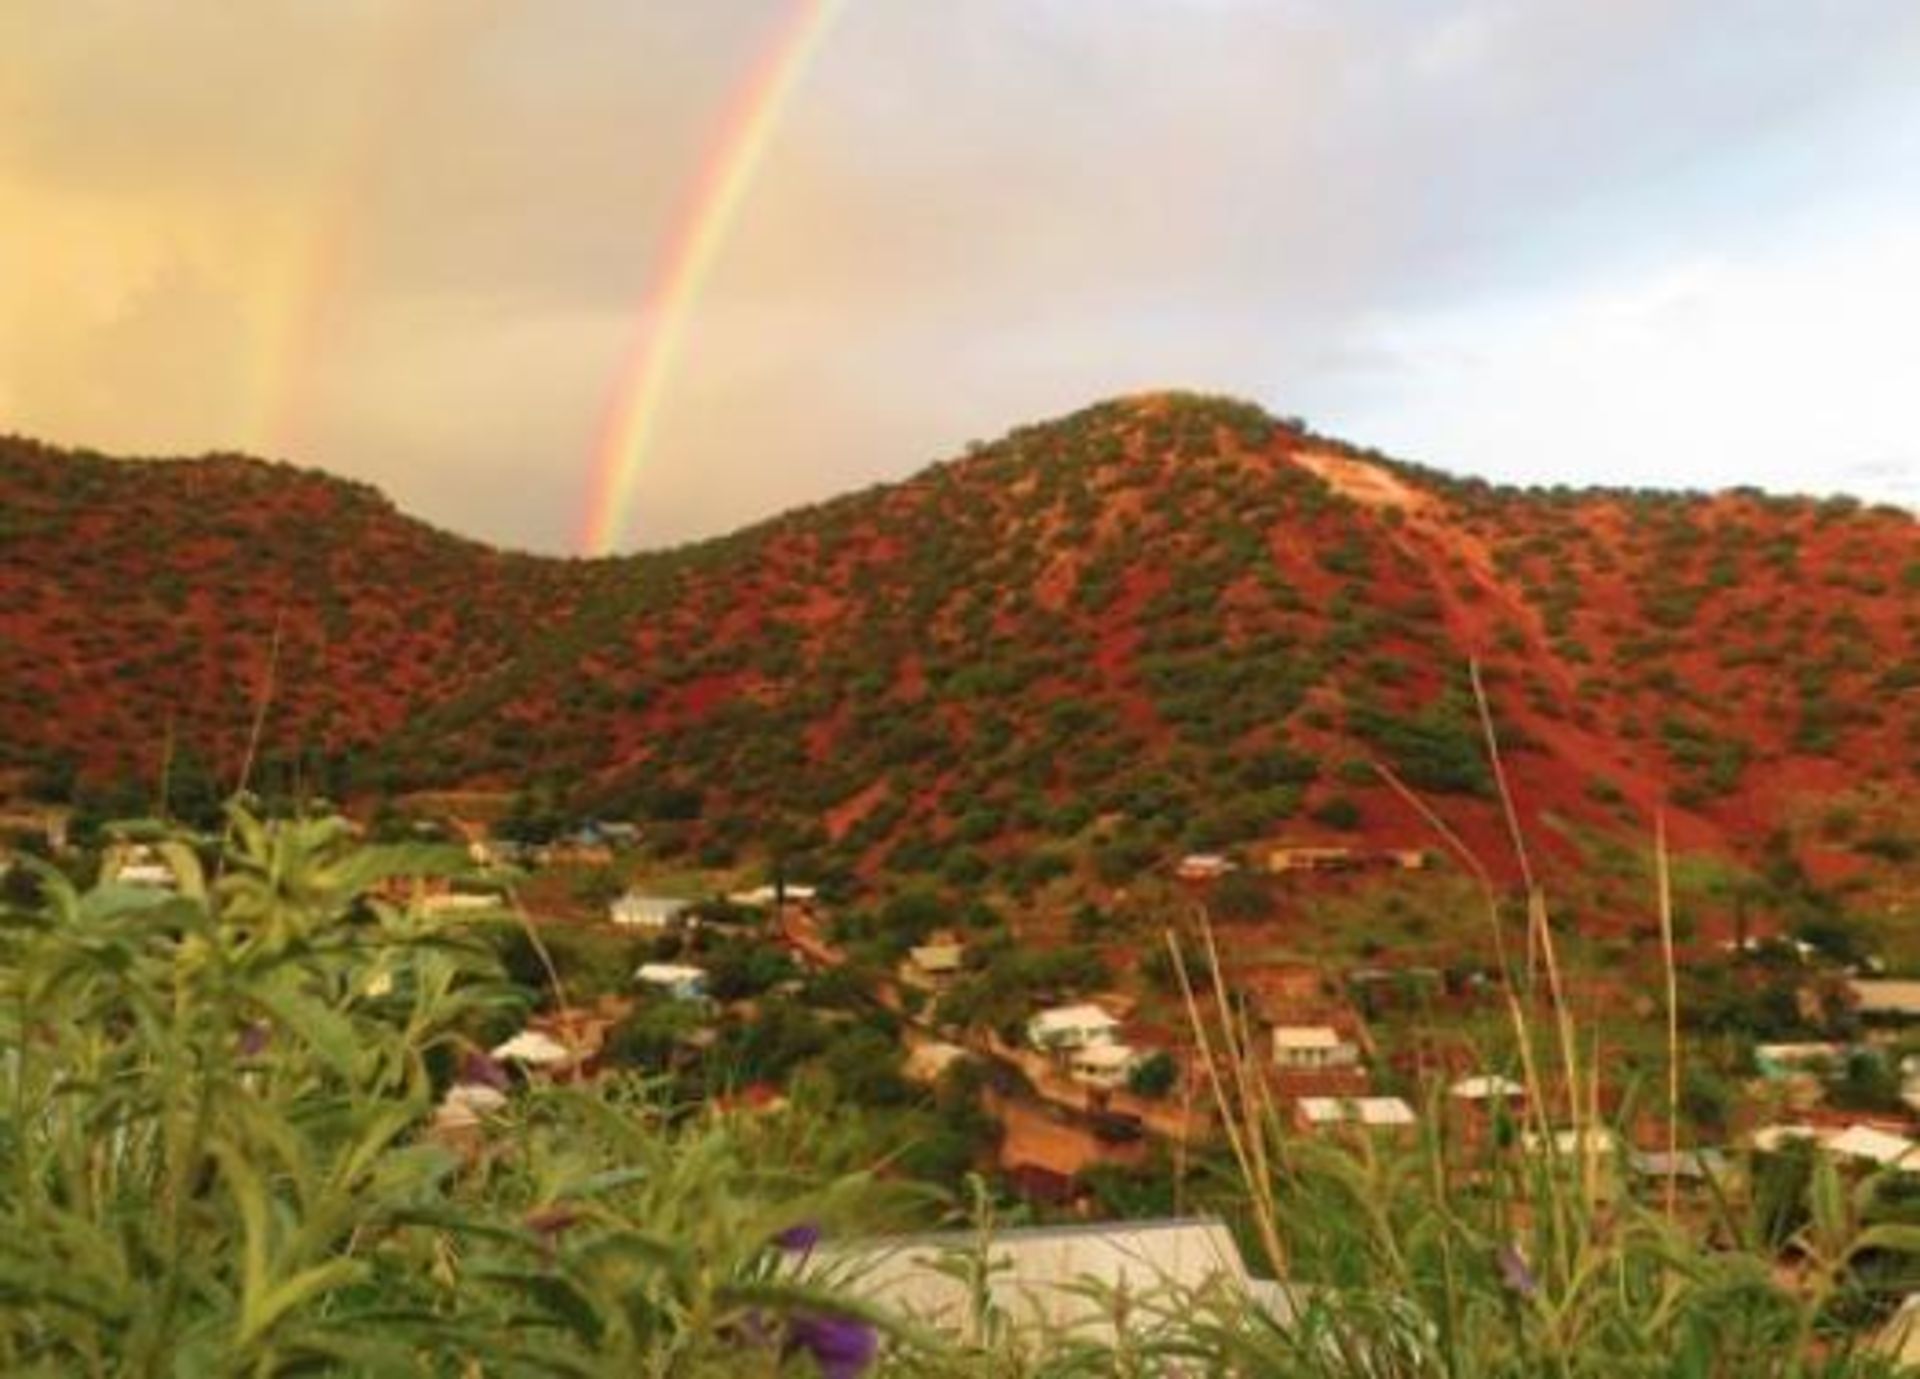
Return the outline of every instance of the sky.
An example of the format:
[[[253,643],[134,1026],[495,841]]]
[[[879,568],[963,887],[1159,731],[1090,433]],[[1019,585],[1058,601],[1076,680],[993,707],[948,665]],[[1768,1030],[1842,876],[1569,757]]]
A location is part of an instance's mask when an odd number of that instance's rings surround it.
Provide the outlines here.
[[[1169,386],[1233,393],[1387,453],[1509,482],[1835,490],[1920,506],[1920,431],[1912,418],[1920,288],[1920,6],[1899,0],[1057,0],[843,0],[794,78],[685,318],[633,482],[619,546],[662,547],[910,472],[1015,426],[1120,393]],[[741,89],[801,0],[10,0],[0,8],[0,429],[118,453],[261,453],[379,484],[406,510],[465,534],[534,551],[579,550],[606,423],[658,318],[654,284]]]

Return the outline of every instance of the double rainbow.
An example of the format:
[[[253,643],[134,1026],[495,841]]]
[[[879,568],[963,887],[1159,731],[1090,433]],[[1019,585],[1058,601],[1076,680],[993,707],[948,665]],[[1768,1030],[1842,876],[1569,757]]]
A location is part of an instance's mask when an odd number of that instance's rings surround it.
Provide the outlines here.
[[[791,0],[768,43],[734,93],[698,173],[686,191],[648,283],[635,336],[617,376],[618,381],[597,434],[587,505],[580,535],[580,548],[590,556],[610,552],[628,528],[637,480],[646,459],[692,312],[764,157],[784,109],[847,0]]]

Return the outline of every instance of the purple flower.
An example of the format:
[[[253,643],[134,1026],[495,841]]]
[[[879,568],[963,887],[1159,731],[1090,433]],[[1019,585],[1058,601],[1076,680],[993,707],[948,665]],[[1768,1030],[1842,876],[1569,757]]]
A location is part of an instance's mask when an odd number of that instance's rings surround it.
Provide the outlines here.
[[[809,1254],[821,1239],[822,1233],[820,1226],[813,1222],[801,1222],[778,1233],[774,1238],[774,1244],[783,1251],[804,1255]]]
[[[788,1321],[785,1352],[790,1355],[804,1352],[811,1355],[823,1379],[858,1379],[877,1358],[879,1343],[877,1332],[871,1324],[850,1317],[835,1315],[800,1315]]]
[[[238,1050],[241,1056],[247,1058],[256,1058],[265,1052],[271,1041],[271,1027],[266,1021],[257,1021],[250,1024],[241,1032],[238,1043]]]
[[[1517,1245],[1508,1244],[1501,1247],[1496,1258],[1503,1286],[1522,1298],[1532,1298],[1539,1292],[1538,1281]]]
[[[468,1053],[462,1060],[457,1081],[462,1084],[489,1086],[497,1091],[506,1091],[510,1085],[510,1077],[504,1067],[486,1053],[476,1051]]]

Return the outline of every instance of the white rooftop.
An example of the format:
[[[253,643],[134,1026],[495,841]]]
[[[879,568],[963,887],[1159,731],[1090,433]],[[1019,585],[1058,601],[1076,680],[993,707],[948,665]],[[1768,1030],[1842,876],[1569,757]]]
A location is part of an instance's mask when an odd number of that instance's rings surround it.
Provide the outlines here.
[[[908,1050],[904,1066],[905,1074],[911,1079],[926,1082],[937,1082],[952,1066],[968,1057],[967,1049],[950,1042],[931,1040],[916,1045]]]
[[[1276,1048],[1300,1049],[1337,1048],[1345,1042],[1334,1028],[1327,1026],[1279,1026],[1273,1030],[1273,1041]]]
[[[1462,1100],[1501,1100],[1523,1097],[1526,1090],[1523,1085],[1503,1076],[1483,1074],[1469,1077],[1455,1083],[1449,1089],[1449,1095]]]
[[[926,972],[941,973],[956,971],[964,964],[964,946],[958,943],[940,943],[915,947],[910,950],[910,959],[915,966]]]
[[[1780,1062],[1831,1060],[1841,1058],[1846,1052],[1845,1046],[1838,1043],[1819,1041],[1763,1043],[1755,1045],[1755,1057]]]
[[[671,963],[645,963],[638,968],[635,975],[638,981],[651,985],[673,986],[704,981],[706,977],[705,969],[695,966]]]
[[[1069,1332],[1085,1337],[1112,1337],[1113,1307],[1106,1294],[1122,1290],[1136,1297],[1166,1288],[1228,1301],[1252,1297],[1261,1300],[1230,1231],[1221,1222],[1203,1219],[1176,1219],[995,1230],[983,1247],[975,1233],[961,1232],[830,1246],[815,1253],[815,1265],[829,1277],[848,1276],[858,1297],[928,1327],[954,1332],[969,1341],[980,1342],[979,1317],[967,1271],[953,1268],[954,1261],[980,1250],[988,1264],[982,1275],[994,1306],[1016,1333],[1042,1341]]]
[[[1882,979],[1852,979],[1848,985],[1860,1012],[1871,1014],[1920,1015],[1920,980]]]
[[[517,1062],[533,1066],[555,1066],[573,1061],[574,1054],[557,1040],[540,1031],[526,1030],[491,1050],[491,1056],[497,1060]]]
[[[1042,1031],[1067,1030],[1089,1028],[1117,1028],[1120,1022],[1099,1006],[1089,1003],[1048,1008],[1032,1016],[1031,1026]]]
[[[1920,1145],[1907,1137],[1863,1124],[1855,1124],[1826,1140],[1826,1147],[1833,1153],[1873,1162],[1883,1166],[1898,1166],[1902,1171],[1920,1172]]]
[[[1351,1122],[1373,1127],[1391,1127],[1410,1126],[1416,1123],[1415,1113],[1403,1098],[1391,1096],[1369,1096],[1349,1098],[1311,1096],[1299,1098],[1297,1104],[1304,1118],[1312,1125],[1340,1124]]]
[[[776,886],[764,884],[748,890],[731,893],[727,898],[734,904],[751,907],[766,907],[775,903],[777,896]],[[817,889],[813,886],[788,883],[784,888],[785,897],[788,901],[809,902],[817,897]]]
[[[1555,1154],[1562,1157],[1571,1157],[1582,1154],[1595,1157],[1615,1152],[1619,1147],[1617,1138],[1612,1130],[1605,1127],[1591,1126],[1579,1131],[1569,1128],[1557,1129],[1552,1134],[1552,1149]],[[1542,1152],[1546,1143],[1536,1131],[1526,1133],[1524,1142],[1527,1150],[1533,1153]]]

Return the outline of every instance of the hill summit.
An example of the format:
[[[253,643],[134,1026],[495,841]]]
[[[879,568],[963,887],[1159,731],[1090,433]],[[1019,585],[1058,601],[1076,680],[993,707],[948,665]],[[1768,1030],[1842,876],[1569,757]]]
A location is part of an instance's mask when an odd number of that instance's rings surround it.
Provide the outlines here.
[[[340,793],[435,787],[544,788],[582,806],[654,820],[716,855],[778,839],[840,865],[971,878],[1011,866],[1041,874],[1086,855],[1111,879],[1173,854],[1287,836],[1426,846],[1432,835],[1375,772],[1376,762],[1437,801],[1471,844],[1503,855],[1505,834],[1466,668],[1479,663],[1517,802],[1548,855],[1576,856],[1587,838],[1647,829],[1658,808],[1683,844],[1740,851],[1827,801],[1896,798],[1920,772],[1920,523],[1897,509],[1759,495],[1503,489],[1398,463],[1225,398],[1159,393],[1105,403],[1004,437],[918,475],[675,551],[591,563],[502,554],[407,519],[368,488],[257,460],[127,462],[15,440],[0,443],[0,759],[44,793],[199,775],[230,781],[273,665],[264,739],[271,770]]]

